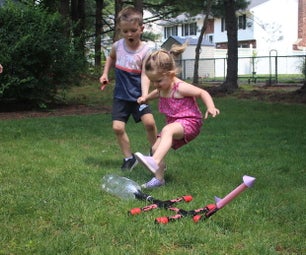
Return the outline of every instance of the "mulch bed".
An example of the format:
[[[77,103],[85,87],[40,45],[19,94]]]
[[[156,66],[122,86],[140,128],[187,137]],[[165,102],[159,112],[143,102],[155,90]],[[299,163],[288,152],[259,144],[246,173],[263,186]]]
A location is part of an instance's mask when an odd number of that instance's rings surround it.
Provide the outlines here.
[[[110,107],[100,106],[73,105],[57,105],[47,109],[48,110],[28,110],[30,109],[21,110],[19,106],[18,109],[11,108],[4,110],[0,108],[0,120],[19,119],[29,118],[46,117],[63,116],[82,115],[110,113]]]
[[[47,110],[32,109],[29,106],[20,104],[8,104],[0,103],[0,120],[18,119],[42,117],[64,116],[97,114],[110,113],[110,106],[99,106],[97,105],[93,106],[81,105],[77,104],[73,105],[56,105],[48,106]],[[248,91],[243,90],[239,90],[231,95],[240,99],[251,99],[272,102],[276,102],[293,104],[306,104],[306,93],[301,91],[300,87],[288,86],[273,86],[271,87],[264,86],[260,87],[254,87],[254,90]],[[212,89],[208,89],[213,97],[222,97],[227,95],[219,91]]]

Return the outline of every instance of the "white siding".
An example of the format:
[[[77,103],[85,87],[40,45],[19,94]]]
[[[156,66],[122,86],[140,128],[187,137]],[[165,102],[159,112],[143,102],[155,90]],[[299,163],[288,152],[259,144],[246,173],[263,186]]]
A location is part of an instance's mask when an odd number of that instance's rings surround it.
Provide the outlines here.
[[[298,0],[270,0],[252,9],[251,11],[254,17],[254,37],[257,41],[257,51],[259,56],[268,55],[270,50],[273,49],[277,50],[279,55],[283,55],[292,54],[292,47],[293,43],[297,40],[298,26]]]
[[[214,77],[215,73],[214,66],[212,62],[214,57],[214,47],[212,46],[202,46],[201,51],[200,59],[211,59],[209,60],[204,60],[206,61],[201,60],[199,63],[199,76],[202,77]],[[188,78],[193,77],[194,71],[195,47],[196,48],[195,46],[189,46],[182,55],[183,64],[182,69],[182,71],[183,77]]]
[[[238,30],[238,41],[253,40],[254,38],[257,42],[256,49],[257,55],[268,55],[271,49],[276,49],[278,53],[283,55],[292,54],[292,45],[297,40],[298,24],[298,0],[269,0],[252,8],[247,13],[247,26],[245,30],[241,29]],[[227,42],[227,36],[226,31],[222,32],[221,29],[221,19],[216,19],[214,27],[214,43]]]
[[[240,13],[238,15],[246,14],[246,29],[238,29],[238,41],[256,41],[256,49],[251,45],[247,48],[239,48],[238,75],[251,74],[254,70],[258,74],[266,74],[270,72],[270,62],[274,60],[274,56],[298,55],[302,52],[293,51],[293,45],[298,38],[298,0],[251,0],[250,9]],[[200,68],[199,75],[208,76],[224,77],[226,70],[226,64],[227,50],[219,49],[215,49],[212,47],[202,47],[201,59],[217,58],[214,62],[206,60],[200,61]],[[279,73],[299,73],[296,67],[298,65],[296,58],[282,58],[278,67]],[[221,32],[221,19],[216,18],[214,21],[214,43],[226,43],[228,40],[226,31]],[[195,53],[194,54],[195,46],[190,44],[182,56],[182,60],[187,60],[194,59]],[[193,77],[193,61],[186,62],[186,66],[184,67],[185,77]],[[253,66],[250,58],[253,56],[263,57],[271,55],[271,58],[258,58]],[[203,16],[197,16],[196,21],[200,29],[202,22]],[[179,28],[178,35],[181,36],[181,31]]]

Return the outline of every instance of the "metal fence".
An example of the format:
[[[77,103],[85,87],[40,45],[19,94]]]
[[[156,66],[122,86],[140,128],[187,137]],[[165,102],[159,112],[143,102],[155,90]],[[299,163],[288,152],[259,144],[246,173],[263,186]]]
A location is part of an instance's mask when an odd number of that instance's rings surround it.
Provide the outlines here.
[[[238,57],[238,79],[248,79],[248,82],[257,82],[261,80],[274,80],[272,81],[277,84],[279,75],[295,75],[301,79],[303,78],[302,71],[302,67],[306,60],[306,55],[298,55],[278,56],[272,54],[268,56],[252,57]],[[199,79],[203,81],[208,80],[224,80],[226,76],[227,66],[227,58],[208,58],[199,60]],[[181,60],[180,67],[181,65],[181,75],[182,79],[193,79],[194,71],[194,59],[189,59],[187,60]]]

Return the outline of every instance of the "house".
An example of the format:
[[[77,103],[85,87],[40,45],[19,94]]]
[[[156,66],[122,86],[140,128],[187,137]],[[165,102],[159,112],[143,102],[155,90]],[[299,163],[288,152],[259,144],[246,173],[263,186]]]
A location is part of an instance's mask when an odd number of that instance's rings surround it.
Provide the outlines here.
[[[238,55],[239,59],[238,74],[249,74],[255,71],[256,73],[266,74],[270,72],[269,67],[272,57],[294,55],[306,55],[306,21],[306,0],[251,0],[247,9],[243,11],[237,11],[238,31]],[[191,37],[198,38],[203,23],[204,15],[198,15],[190,18],[187,14],[183,14],[173,19],[159,23],[163,28],[163,33],[164,45],[171,38],[178,36],[184,38]],[[227,55],[227,33],[224,18],[209,18],[209,25],[203,40],[214,45],[213,56],[215,58],[225,59]],[[278,67],[280,72],[293,73],[300,72],[296,69],[298,58],[286,58],[282,64]],[[223,63],[225,61],[220,61],[219,64],[214,63],[214,67],[215,72],[210,74],[210,76],[223,76],[226,69]],[[190,50],[182,58],[182,60],[195,58],[194,51]],[[212,57],[211,51],[205,55],[206,48],[204,48],[201,57]],[[251,57],[258,57],[255,63],[250,62]],[[259,57],[268,57],[261,59]]]
[[[173,44],[177,44],[181,45],[188,42],[188,46],[184,52],[182,53],[177,61],[180,62],[184,61],[183,70],[182,68],[183,77],[188,79],[194,76],[194,57],[190,59],[190,56],[194,56],[198,40],[198,37],[187,37],[171,36],[160,46],[164,49],[169,50]],[[200,58],[210,59],[214,59],[214,53],[215,45],[210,41],[203,39],[201,45]],[[213,66],[204,64],[204,62],[199,62],[199,68],[203,77],[215,77],[215,72]]]
[[[158,24],[164,28],[163,33],[163,42],[161,47],[169,51],[173,44],[183,44],[187,42],[188,46],[179,58],[178,61],[179,62],[185,61],[182,67],[183,78],[189,78],[193,77],[194,67],[194,60],[196,47],[198,42],[198,38],[205,16],[201,14],[195,16],[191,16],[186,13],[184,13],[174,18],[170,19],[166,21],[162,21]],[[213,59],[214,55],[215,45],[213,41],[214,20],[210,17],[207,27],[206,32],[202,41],[201,44],[200,58]],[[213,65],[207,65],[202,62],[199,62],[199,68],[201,75],[206,77],[211,76],[209,77],[215,76],[215,71]]]
[[[279,54],[283,54],[285,55],[292,54],[293,44],[298,40],[298,7],[300,1],[300,8],[302,8],[302,1],[296,0],[252,0],[247,10],[237,12],[238,20],[238,44],[240,48],[249,48],[256,49],[257,55],[260,56],[268,55],[270,50],[277,50]],[[227,48],[227,37],[224,19],[215,19],[214,25],[215,27],[214,41],[217,49]],[[306,1],[304,0],[304,6]]]
[[[298,37],[296,42],[294,43],[293,48],[296,50],[301,50],[305,51],[306,47],[306,6],[306,1],[304,0],[299,0],[298,9]]]

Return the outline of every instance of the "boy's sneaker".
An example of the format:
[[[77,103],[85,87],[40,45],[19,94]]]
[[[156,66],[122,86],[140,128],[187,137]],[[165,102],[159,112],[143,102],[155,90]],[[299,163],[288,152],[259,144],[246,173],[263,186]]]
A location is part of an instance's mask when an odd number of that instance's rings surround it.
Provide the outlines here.
[[[163,180],[161,181],[154,177],[150,180],[150,181],[146,183],[141,185],[142,188],[150,189],[160,187],[165,185],[165,180]]]
[[[154,157],[149,156],[145,156],[139,152],[136,152],[135,155],[136,159],[141,163],[154,174],[156,173],[156,172],[159,168],[159,166],[158,166],[153,158]]]
[[[130,171],[136,166],[138,162],[137,163],[137,159],[136,159],[134,154],[132,154],[133,157],[132,158],[127,160],[123,159],[123,163],[121,167],[121,170],[124,171]]]

